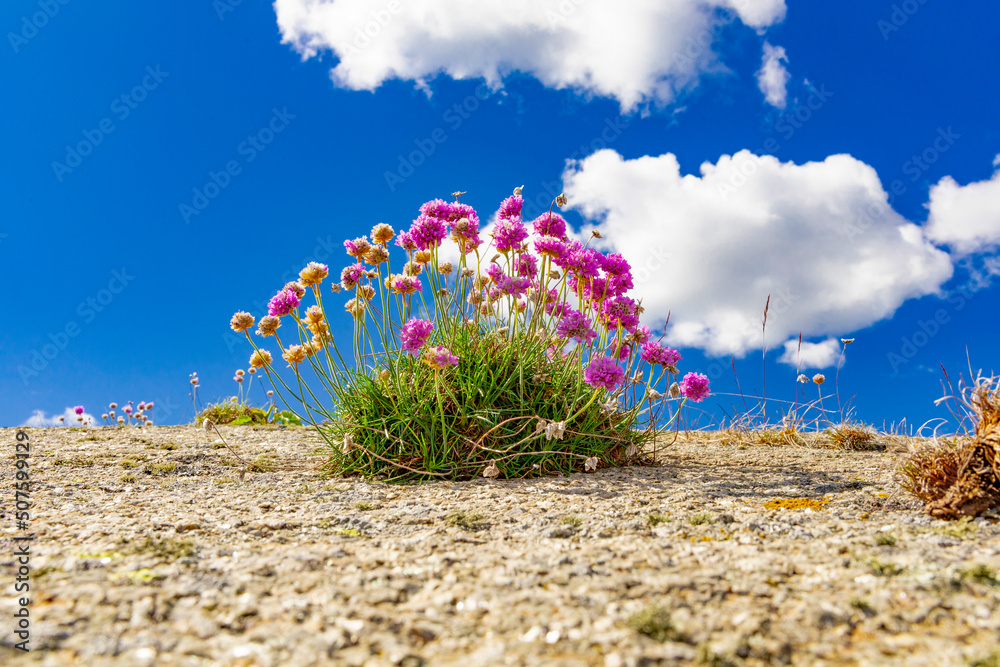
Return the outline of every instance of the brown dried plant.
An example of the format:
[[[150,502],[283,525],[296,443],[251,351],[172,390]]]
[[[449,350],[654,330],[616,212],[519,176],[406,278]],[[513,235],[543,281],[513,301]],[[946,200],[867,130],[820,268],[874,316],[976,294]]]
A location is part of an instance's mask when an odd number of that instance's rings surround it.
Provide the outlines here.
[[[943,519],[958,519],[962,517],[975,517],[1000,506],[1000,377],[978,378],[970,387],[959,382],[960,391],[953,397],[961,412],[973,419],[974,433],[967,437],[928,446],[914,451],[900,469],[902,475],[901,486],[925,503],[925,511],[932,516]]]

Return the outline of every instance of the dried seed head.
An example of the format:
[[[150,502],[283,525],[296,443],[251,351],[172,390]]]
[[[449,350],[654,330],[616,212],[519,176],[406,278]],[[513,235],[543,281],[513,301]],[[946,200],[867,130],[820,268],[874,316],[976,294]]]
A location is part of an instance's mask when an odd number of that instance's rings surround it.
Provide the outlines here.
[[[500,472],[498,468],[495,463],[495,460],[490,460],[489,465],[482,471],[482,476],[489,478],[495,478],[499,476]]]
[[[395,234],[393,229],[390,225],[383,223],[378,223],[372,228],[371,233],[372,239],[379,244],[386,244],[394,238]]]
[[[464,278],[471,278],[476,274],[474,269],[466,267],[462,269],[460,275]]]
[[[521,195],[524,185],[516,187],[513,191],[513,195],[516,196],[521,196]]]
[[[662,394],[658,391],[654,389],[650,388],[647,392],[648,398],[649,396],[650,401],[657,401],[662,398]]]
[[[853,338],[842,338],[841,341],[845,346],[848,344],[853,343],[855,339]]]
[[[826,378],[823,374],[818,374],[813,375],[812,381],[818,385],[820,385],[824,383]]]
[[[230,324],[231,328],[238,333],[243,333],[253,325],[256,319],[249,313],[244,311],[239,311],[232,316]]]
[[[585,471],[596,470],[598,465],[598,459],[595,457],[588,457],[585,461]]]
[[[454,268],[453,264],[450,262],[444,262],[439,265],[438,270],[442,275],[449,275],[453,272]]]
[[[373,265],[377,265],[386,262],[389,258],[389,252],[383,245],[375,245],[369,249],[364,258],[367,263]]]
[[[303,286],[310,287],[318,285],[326,278],[329,273],[329,266],[316,262],[310,262],[299,272],[300,282]]]
[[[341,449],[342,454],[347,454],[356,446],[350,433],[345,434],[343,442]]]
[[[555,204],[561,208],[567,205],[568,200],[565,194],[559,194],[555,200]]]
[[[675,398],[679,396],[681,392],[680,393],[680,388],[679,383],[675,382],[670,385],[669,392],[670,396]]]
[[[810,379],[807,375],[803,374],[799,374],[797,378],[797,381],[801,383],[806,383],[810,381]]]
[[[205,418],[202,424],[203,429],[207,432],[211,432],[215,424],[211,421],[212,420]]]
[[[281,324],[280,318],[273,316],[264,316],[258,324],[257,334],[263,337],[267,337],[273,335],[280,326]]]

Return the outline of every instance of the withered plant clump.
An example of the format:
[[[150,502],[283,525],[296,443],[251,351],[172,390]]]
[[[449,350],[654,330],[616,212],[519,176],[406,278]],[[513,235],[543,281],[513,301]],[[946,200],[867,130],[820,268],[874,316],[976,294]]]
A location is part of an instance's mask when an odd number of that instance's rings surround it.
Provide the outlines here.
[[[902,467],[902,486],[926,504],[925,511],[932,516],[943,519],[955,519],[978,516],[1000,506],[1000,378],[980,378],[973,387],[965,388],[957,400],[965,412],[974,418],[974,434],[955,442],[929,446],[914,452]]]

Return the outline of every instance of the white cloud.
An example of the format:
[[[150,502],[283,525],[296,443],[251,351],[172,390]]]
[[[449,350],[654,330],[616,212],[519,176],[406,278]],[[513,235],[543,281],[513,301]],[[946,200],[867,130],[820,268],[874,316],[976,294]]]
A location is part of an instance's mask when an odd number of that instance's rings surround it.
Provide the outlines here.
[[[948,255],[925,240],[921,230],[886,205],[888,198],[874,169],[848,155],[833,155],[822,161],[798,165],[744,151],[701,165],[701,175],[683,175],[673,154],[625,160],[613,150],[604,150],[568,167],[563,178],[568,199],[632,264],[636,277],[636,296],[643,299],[646,323],[657,324],[671,311],[670,343],[701,348],[712,354],[742,354],[762,346],[761,319],[766,298],[771,295],[767,324],[768,339],[784,341],[801,333],[805,337],[845,335],[889,317],[905,300],[937,292],[954,271]],[[885,214],[859,225],[859,212],[875,209]]]
[[[837,364],[841,351],[841,345],[837,339],[830,338],[818,343],[803,341],[800,350],[798,337],[788,340],[784,345],[784,350],[778,359],[779,362],[798,368],[803,371],[810,369],[818,370],[828,368]]]
[[[648,99],[662,104],[672,101],[679,91],[693,87],[702,73],[726,70],[711,47],[719,26],[736,19],[759,31],[784,19],[786,8],[784,0],[621,0],[615,3],[578,0],[300,0],[275,0],[274,7],[283,42],[290,44],[306,59],[329,49],[340,60],[330,72],[335,84],[355,90],[373,90],[389,79],[413,80],[420,88],[441,72],[455,79],[485,78],[493,87],[501,85],[503,77],[515,71],[530,74],[550,88],[567,88],[617,99],[627,110]]]
[[[768,104],[780,109],[785,109],[787,101],[787,86],[790,76],[782,61],[789,62],[784,47],[775,47],[765,41],[761,68],[757,73],[758,85]]]
[[[34,427],[72,426],[87,425],[93,425],[95,422],[93,415],[85,412],[79,416],[83,417],[83,422],[77,422],[78,415],[75,413],[73,408],[67,407],[62,415],[54,415],[48,418],[44,410],[34,410],[32,414],[21,426]],[[60,421],[61,416],[64,420]]]
[[[991,179],[960,186],[951,176],[946,176],[931,188],[928,206],[929,210],[926,232],[930,239],[941,245],[948,245],[957,255],[966,255],[993,249],[1000,244],[1000,169],[996,170]],[[1000,166],[1000,154],[994,161],[994,167]]]

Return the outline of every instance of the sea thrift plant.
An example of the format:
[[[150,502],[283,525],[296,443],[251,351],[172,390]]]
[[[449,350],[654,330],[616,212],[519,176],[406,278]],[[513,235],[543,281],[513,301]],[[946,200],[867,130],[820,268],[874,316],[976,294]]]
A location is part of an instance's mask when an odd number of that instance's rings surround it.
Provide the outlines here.
[[[268,301],[268,314],[258,322],[243,310],[233,315],[229,327],[246,336],[252,347],[248,371],[238,371],[234,379],[241,387],[246,375],[266,375],[278,399],[318,430],[329,444],[331,472],[416,480],[516,477],[590,470],[645,460],[644,447],[673,422],[686,401],[700,402],[711,393],[707,376],[692,372],[679,379],[681,353],[661,343],[662,336],[641,321],[643,310],[628,260],[618,253],[602,251],[577,239],[561,214],[551,210],[529,222],[524,220],[520,188],[500,203],[489,235],[482,232],[478,213],[454,193],[454,202],[436,198],[421,205],[408,228],[399,229],[380,221],[367,235],[345,240],[341,266],[310,263],[300,273],[299,280],[282,286]],[[552,204],[564,207],[567,199],[561,195]]]

